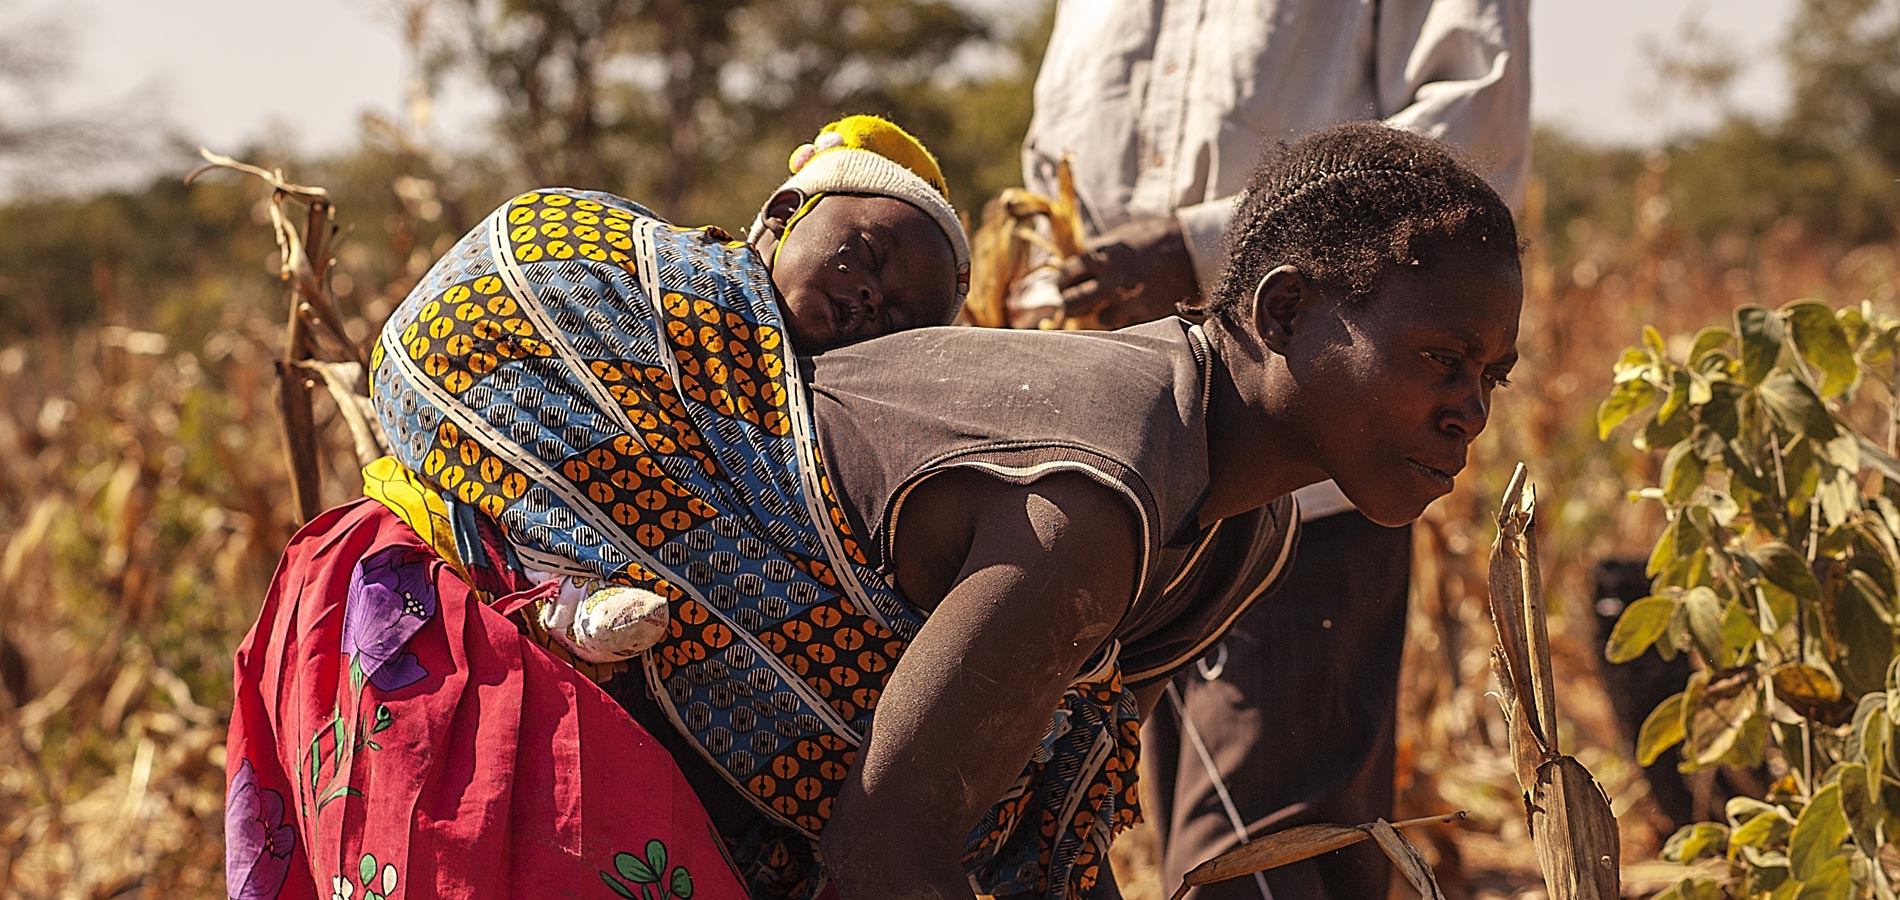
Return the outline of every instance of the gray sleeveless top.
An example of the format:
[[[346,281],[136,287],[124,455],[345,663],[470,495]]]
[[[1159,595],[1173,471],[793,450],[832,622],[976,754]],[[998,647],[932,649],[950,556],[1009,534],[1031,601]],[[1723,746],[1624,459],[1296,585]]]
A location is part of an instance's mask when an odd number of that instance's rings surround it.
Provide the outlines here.
[[[1176,318],[1114,332],[1039,332],[960,328],[913,329],[805,359],[822,455],[840,499],[888,571],[893,536],[908,492],[931,475],[954,468],[974,469],[1019,484],[1061,471],[1081,473],[1119,492],[1139,515],[1144,551],[1138,567],[1141,590],[1117,632],[1125,683],[1132,687],[1154,682],[1196,658],[1288,569],[1299,521],[1291,496],[1200,530],[1197,515],[1208,485],[1206,419],[1209,380],[1206,341],[1198,328]]]

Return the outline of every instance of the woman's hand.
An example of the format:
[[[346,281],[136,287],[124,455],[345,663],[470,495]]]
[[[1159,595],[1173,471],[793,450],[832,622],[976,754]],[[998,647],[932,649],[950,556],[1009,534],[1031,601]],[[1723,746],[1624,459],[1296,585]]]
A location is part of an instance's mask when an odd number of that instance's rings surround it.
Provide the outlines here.
[[[932,477],[906,498],[895,544],[899,582],[908,597],[942,597],[896,667],[879,701],[871,732],[843,786],[821,841],[825,858],[844,898],[969,898],[973,893],[959,862],[969,830],[1022,772],[1064,690],[1088,659],[1109,637],[1132,601],[1141,546],[1136,512],[1117,493],[1078,474],[1056,474],[1022,487],[972,472],[954,471]]]

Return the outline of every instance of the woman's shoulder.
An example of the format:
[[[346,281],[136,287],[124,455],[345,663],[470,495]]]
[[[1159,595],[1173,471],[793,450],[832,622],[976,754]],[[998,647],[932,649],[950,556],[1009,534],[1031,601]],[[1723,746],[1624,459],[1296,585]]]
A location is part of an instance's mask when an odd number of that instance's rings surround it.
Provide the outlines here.
[[[1205,374],[1196,334],[1178,319],[1115,332],[1015,332],[960,328],[919,329],[833,350],[809,361],[814,414],[829,469],[853,508],[884,548],[904,491],[934,473],[953,468],[973,469],[1006,481],[1027,482],[1059,472],[1080,473],[1122,492],[1140,515],[1151,546],[1160,546],[1189,515],[1206,485]]]

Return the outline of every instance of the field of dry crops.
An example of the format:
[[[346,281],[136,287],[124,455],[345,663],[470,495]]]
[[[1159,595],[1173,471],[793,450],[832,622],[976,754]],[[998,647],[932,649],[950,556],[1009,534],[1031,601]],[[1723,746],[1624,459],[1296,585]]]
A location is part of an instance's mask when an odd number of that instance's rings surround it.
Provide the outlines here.
[[[273,389],[284,318],[281,297],[262,259],[255,273],[237,273],[216,322],[193,322],[189,344],[143,317],[135,286],[121,286],[101,325],[0,347],[0,618],[0,896],[17,898],[220,896],[222,881],[223,740],[229,701],[230,652],[248,627],[292,524]],[[1591,416],[1617,354],[1650,322],[1667,335],[1686,335],[1746,302],[1774,306],[1807,295],[1838,303],[1867,299],[1894,307],[1895,247],[1843,250],[1809,239],[1794,225],[1695,247],[1674,231],[1657,170],[1637,188],[1634,238],[1598,238],[1592,222],[1544,223],[1533,200],[1523,361],[1459,488],[1420,528],[1420,565],[1402,707],[1401,817],[1469,808],[1473,822],[1424,839],[1448,897],[1540,897],[1492,690],[1483,570],[1497,497],[1516,460],[1527,460],[1540,489],[1545,573],[1570,748],[1597,774],[1622,819],[1626,863],[1651,858],[1661,838],[1642,806],[1646,788],[1618,738],[1600,682],[1601,656],[1589,594],[1589,567],[1602,556],[1645,554],[1654,511],[1624,498],[1653,462],[1596,441]],[[1129,897],[1161,898],[1144,831],[1116,851]],[[363,338],[406,285],[353,294],[352,337]],[[348,434],[332,420],[325,434],[337,450],[324,497],[333,504],[350,493]],[[1539,247],[1560,226],[1569,255],[1559,268]],[[1631,866],[1625,883],[1640,890],[1643,868]]]

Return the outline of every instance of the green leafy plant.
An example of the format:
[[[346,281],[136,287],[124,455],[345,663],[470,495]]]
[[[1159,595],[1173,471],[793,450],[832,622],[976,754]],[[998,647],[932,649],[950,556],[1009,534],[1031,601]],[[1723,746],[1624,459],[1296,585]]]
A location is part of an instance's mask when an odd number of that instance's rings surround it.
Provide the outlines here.
[[[1666,659],[1687,652],[1699,663],[1682,691],[1661,703],[1641,726],[1636,749],[1643,765],[1680,743],[1683,770],[1768,764],[1776,779],[1764,798],[1738,797],[1727,804],[1725,821],[1690,824],[1671,837],[1661,855],[1693,868],[1659,898],[1893,899],[1900,878],[1900,682],[1900,464],[1893,455],[1900,404],[1900,321],[1865,304],[1836,311],[1817,301],[1798,301],[1775,311],[1750,305],[1736,311],[1732,328],[1707,327],[1675,353],[1652,327],[1616,364],[1614,389],[1596,411],[1600,438],[1629,425],[1636,448],[1662,455],[1658,483],[1634,492],[1631,498],[1661,503],[1667,522],[1648,562],[1653,594],[1626,607],[1605,649],[1610,662],[1626,662],[1652,649]],[[1876,443],[1854,421],[1881,421],[1884,441]]]

